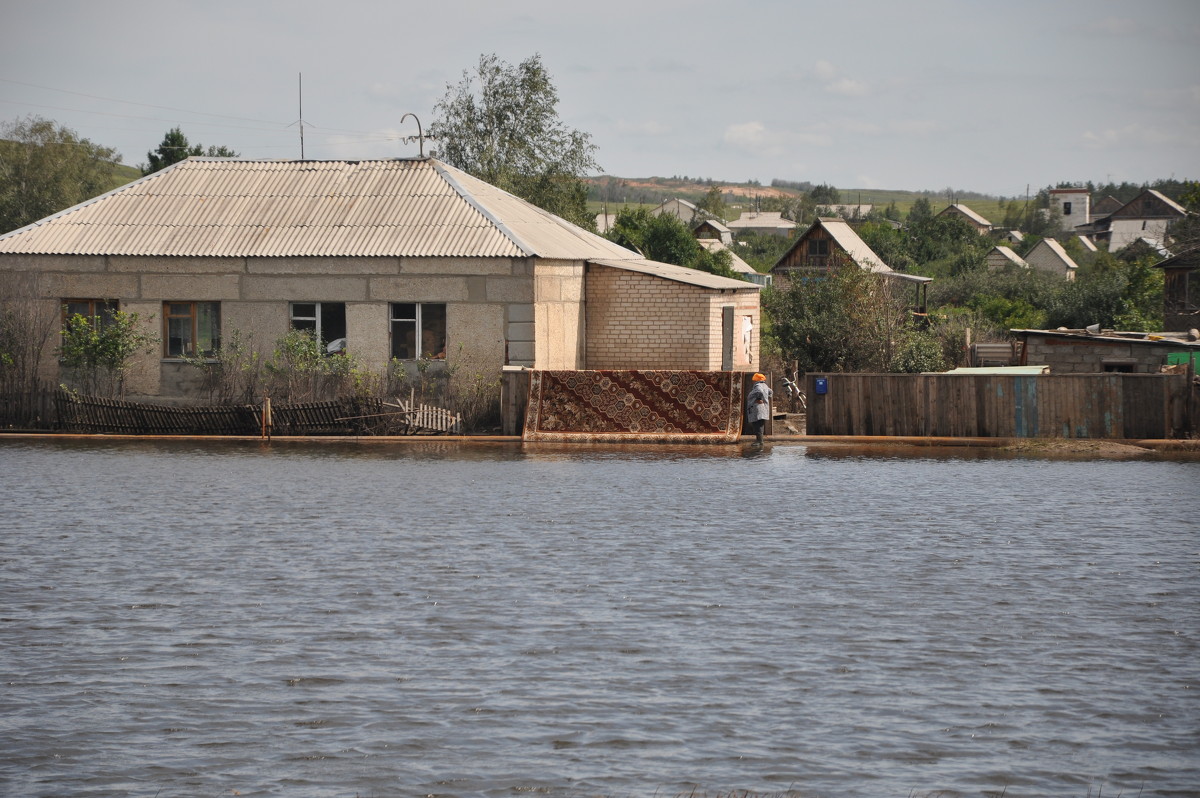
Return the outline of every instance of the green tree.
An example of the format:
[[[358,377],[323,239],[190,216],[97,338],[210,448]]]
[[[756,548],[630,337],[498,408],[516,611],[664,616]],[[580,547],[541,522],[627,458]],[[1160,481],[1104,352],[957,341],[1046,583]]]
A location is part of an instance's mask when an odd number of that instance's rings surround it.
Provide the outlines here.
[[[770,348],[786,361],[796,361],[803,371],[886,371],[938,370],[941,366],[941,344],[929,334],[911,327],[909,311],[902,293],[887,279],[862,269],[848,259],[841,257],[835,267],[821,275],[792,280],[784,287],[766,289],[763,294],[764,308],[769,316]]]
[[[684,266],[735,279],[742,279],[730,266],[732,259],[728,251],[710,252],[701,245],[682,221],[670,214],[653,214],[645,207],[634,208],[627,207],[618,212],[608,238],[616,243],[639,252],[647,259]]]
[[[63,330],[60,354],[64,366],[74,371],[75,379],[87,394],[115,396],[124,392],[124,380],[131,366],[133,357],[140,351],[149,351],[158,341],[158,337],[144,330],[136,313],[127,313],[118,310],[103,316],[86,317],[78,313],[68,317]]]
[[[720,221],[725,221],[725,204],[723,198],[722,192],[719,186],[713,185],[706,193],[703,199],[697,204],[697,208],[712,217]]]
[[[143,175],[148,175],[193,156],[222,157],[238,157],[238,153],[224,146],[210,146],[206,149],[200,144],[191,145],[179,126],[168,130],[158,148],[147,153],[148,164],[140,166]]]
[[[538,54],[514,66],[485,53],[473,70],[466,70],[458,85],[448,85],[446,95],[435,105],[430,134],[437,142],[435,155],[450,164],[584,228],[594,231],[594,218],[586,205],[587,189],[582,177],[599,169],[590,135],[565,126],[557,113],[558,93]]]
[[[73,131],[41,117],[32,116],[0,125],[0,232],[14,230],[110,190],[113,186],[116,163],[120,156],[115,149],[104,147],[81,138]]]
[[[810,191],[809,195],[813,203],[817,205],[835,205],[841,203],[840,194],[834,186],[826,184],[819,184]]]

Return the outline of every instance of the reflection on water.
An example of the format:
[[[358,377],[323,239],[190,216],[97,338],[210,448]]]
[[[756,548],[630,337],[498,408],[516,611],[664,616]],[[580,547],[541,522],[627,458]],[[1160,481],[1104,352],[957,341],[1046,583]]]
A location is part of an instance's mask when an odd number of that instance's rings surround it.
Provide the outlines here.
[[[831,447],[606,447],[480,444],[0,441],[1,605],[0,781],[12,795],[562,795],[660,795],[737,790],[832,795],[1195,795],[1200,773],[1197,755],[1200,463],[1165,459],[1133,462],[1032,459],[989,450],[922,451],[917,455]]]

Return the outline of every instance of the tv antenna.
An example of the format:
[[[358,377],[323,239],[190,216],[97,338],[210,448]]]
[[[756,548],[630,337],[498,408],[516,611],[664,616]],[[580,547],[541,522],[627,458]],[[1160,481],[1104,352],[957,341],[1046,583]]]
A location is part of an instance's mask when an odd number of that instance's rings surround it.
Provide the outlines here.
[[[423,147],[425,138],[423,132],[421,124],[418,117],[412,113],[405,113],[401,118],[400,122],[401,126],[407,118],[411,117],[416,121],[418,128],[418,135],[415,137],[411,136],[401,137],[402,143],[411,143],[414,139],[418,141],[419,145],[419,153],[420,157],[424,157]]]

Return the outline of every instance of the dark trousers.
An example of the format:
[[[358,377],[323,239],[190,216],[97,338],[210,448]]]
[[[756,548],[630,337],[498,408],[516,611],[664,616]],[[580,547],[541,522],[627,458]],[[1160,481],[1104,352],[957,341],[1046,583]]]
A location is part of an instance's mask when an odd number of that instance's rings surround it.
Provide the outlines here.
[[[750,423],[755,435],[756,443],[763,444],[766,420],[757,420]]]

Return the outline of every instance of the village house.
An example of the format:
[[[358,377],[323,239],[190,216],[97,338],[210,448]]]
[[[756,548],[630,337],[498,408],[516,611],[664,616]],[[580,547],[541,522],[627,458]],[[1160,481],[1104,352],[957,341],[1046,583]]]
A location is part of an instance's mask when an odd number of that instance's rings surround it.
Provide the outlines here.
[[[1011,267],[1027,269],[1031,266],[1010,248],[1002,245],[997,245],[990,250],[985,258],[988,269],[996,271]]]
[[[726,251],[730,253],[730,268],[744,279],[762,286],[772,285],[772,275],[758,272],[744,260],[738,256],[734,250],[718,239],[708,238],[698,238],[698,243],[707,250],[711,252]]]
[[[37,283],[30,299],[47,315],[69,311],[98,316],[107,307],[137,314],[147,330],[162,339],[157,352],[140,356],[126,384],[131,394],[150,397],[194,396],[196,376],[185,359],[210,355],[236,332],[266,357],[290,329],[311,330],[331,352],[345,351],[374,371],[423,363],[436,370],[455,364],[498,375],[504,365],[543,369],[640,369],[757,370],[759,360],[759,286],[644,258],[433,158],[356,161],[292,161],[192,158],[0,237],[0,297],[12,297],[16,283]],[[40,366],[43,379],[60,380],[58,358],[49,350]]]
[[[1052,238],[1047,238],[1038,242],[1023,258],[1029,266],[1061,276],[1068,280],[1074,280],[1078,267],[1059,242]]]
[[[1051,212],[1059,221],[1059,230],[1064,231],[1072,231],[1077,227],[1090,224],[1094,219],[1090,206],[1090,191],[1086,188],[1060,188],[1050,190],[1049,195]]]
[[[794,222],[783,217],[781,212],[763,212],[753,211],[742,215],[738,218],[725,224],[736,235],[743,233],[750,232],[767,235],[777,235],[783,237],[788,237],[794,234],[796,227]]]
[[[678,198],[668,198],[650,211],[652,215],[658,216],[664,214],[673,216],[686,224],[692,223],[700,213],[696,205],[686,200]]]
[[[1102,217],[1094,217],[1090,227],[1080,232],[1090,232],[1095,240],[1108,242],[1108,251],[1115,252],[1143,237],[1158,242],[1166,242],[1169,229],[1178,221],[1187,217],[1186,209],[1157,190],[1149,189],[1109,215]]]
[[[1200,328],[1200,248],[1196,248],[1159,262],[1155,266],[1163,271],[1164,279],[1164,331],[1191,331]]]
[[[961,204],[952,204],[937,214],[938,217],[955,217],[963,219],[975,229],[978,233],[983,234],[991,231],[993,226],[990,221],[980,215],[965,205]]]
[[[723,223],[715,219],[704,219],[696,224],[692,231],[694,236],[698,239],[711,239],[716,240],[726,246],[731,246],[733,243],[733,238],[732,231]]]
[[[839,218],[819,217],[779,259],[771,270],[771,274],[783,282],[815,277],[835,267],[839,258],[845,258],[862,269],[901,283],[909,291],[911,308],[915,314],[923,316],[926,312],[926,289],[932,278],[894,271],[864,242],[847,222]]]

